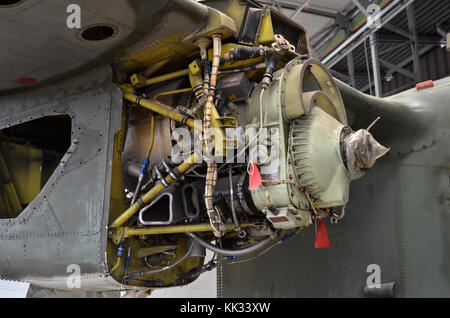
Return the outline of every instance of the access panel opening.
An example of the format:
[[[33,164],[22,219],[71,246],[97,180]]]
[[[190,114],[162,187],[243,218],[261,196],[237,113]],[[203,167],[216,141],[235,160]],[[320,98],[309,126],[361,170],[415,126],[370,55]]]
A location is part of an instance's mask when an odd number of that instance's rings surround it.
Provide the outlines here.
[[[41,191],[55,170],[71,144],[71,118],[67,115],[53,115],[4,129],[0,131],[0,219],[13,218],[17,217],[34,199]]]

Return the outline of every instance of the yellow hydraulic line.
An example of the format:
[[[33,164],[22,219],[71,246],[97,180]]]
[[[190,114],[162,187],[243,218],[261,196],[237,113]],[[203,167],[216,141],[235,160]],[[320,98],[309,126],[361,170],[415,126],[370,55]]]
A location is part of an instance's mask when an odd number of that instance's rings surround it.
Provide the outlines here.
[[[123,228],[123,237],[137,236],[142,235],[172,234],[175,233],[201,232],[206,232],[213,231],[212,226],[208,223],[201,224],[180,225],[168,226],[162,226],[143,228]],[[226,231],[232,231],[236,228],[234,224],[229,224],[225,225]],[[258,225],[256,224],[247,224],[245,223],[241,225],[241,228],[248,228],[253,227]]]
[[[184,70],[177,71],[170,73],[165,74],[151,78],[146,78],[138,74],[136,74],[132,75],[130,79],[133,86],[137,88],[140,88],[148,86],[166,81],[184,76],[190,75],[189,74],[189,69],[182,69]]]
[[[155,116],[152,114],[150,117],[150,143],[149,148],[147,154],[147,159],[150,159],[151,152],[153,148],[154,142],[154,138],[155,132],[154,134],[155,128]]]
[[[123,98],[131,102],[139,105],[143,107],[151,110],[161,115],[169,118],[186,125],[189,127],[194,128],[194,119],[188,118],[184,115],[172,109],[168,106],[155,101],[151,101],[141,98],[135,94],[133,88],[128,84],[124,85],[120,85],[123,91]]]
[[[111,268],[110,272],[113,273],[116,269],[117,271],[117,269],[120,265],[121,261],[121,257],[118,257],[116,263],[113,267],[114,268]]]
[[[123,225],[127,220],[137,212],[138,212],[141,207],[141,200],[143,204],[147,204],[161,192],[165,189],[165,188],[161,181],[158,181],[154,186],[135,203],[130,207],[115,220],[109,227],[119,227]],[[194,153],[176,168],[177,174],[182,174],[190,168],[196,163],[200,161],[200,156],[196,153]],[[175,180],[169,174],[164,180],[168,185],[172,184]]]
[[[192,88],[184,88],[186,89],[181,89],[175,90],[164,92],[159,93],[156,95],[155,95],[153,99],[156,100],[161,96],[164,96],[178,94],[187,92],[191,92],[192,90]]]

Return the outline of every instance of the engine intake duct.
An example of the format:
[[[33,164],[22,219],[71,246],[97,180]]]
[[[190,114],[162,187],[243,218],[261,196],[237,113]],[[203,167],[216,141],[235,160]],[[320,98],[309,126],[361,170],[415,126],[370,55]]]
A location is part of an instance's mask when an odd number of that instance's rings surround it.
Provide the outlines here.
[[[146,225],[168,225],[176,223],[180,221],[184,218],[182,206],[180,190],[174,186],[170,186],[150,203],[150,204],[142,209],[139,214],[139,223]]]

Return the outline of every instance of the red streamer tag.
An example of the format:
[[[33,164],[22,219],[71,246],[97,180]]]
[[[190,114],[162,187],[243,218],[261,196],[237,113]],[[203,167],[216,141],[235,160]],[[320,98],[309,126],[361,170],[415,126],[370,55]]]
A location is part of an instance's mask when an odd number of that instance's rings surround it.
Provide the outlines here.
[[[262,182],[262,179],[258,168],[256,164],[253,161],[249,170],[249,190],[253,190],[259,188]]]
[[[316,249],[317,248],[326,248],[330,246],[330,242],[327,233],[324,221],[322,220],[319,221],[319,226],[317,232],[314,245]]]

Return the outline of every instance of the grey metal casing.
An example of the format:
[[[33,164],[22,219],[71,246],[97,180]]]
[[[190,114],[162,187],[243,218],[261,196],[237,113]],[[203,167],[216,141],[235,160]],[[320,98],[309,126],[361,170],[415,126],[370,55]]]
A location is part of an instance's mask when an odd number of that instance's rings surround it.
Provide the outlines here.
[[[17,218],[0,220],[0,275],[5,278],[29,281],[39,286],[66,289],[66,279],[71,272],[67,273],[67,265],[78,264],[81,270],[82,288],[110,289],[121,286],[106,278],[107,273],[106,256],[107,225],[109,213],[114,134],[120,129],[122,106],[122,91],[112,83],[112,69],[108,66],[94,69],[88,73],[41,88],[17,94],[0,97],[0,129],[29,121],[56,113],[68,113],[72,118],[72,133],[71,146],[40,193]]]

